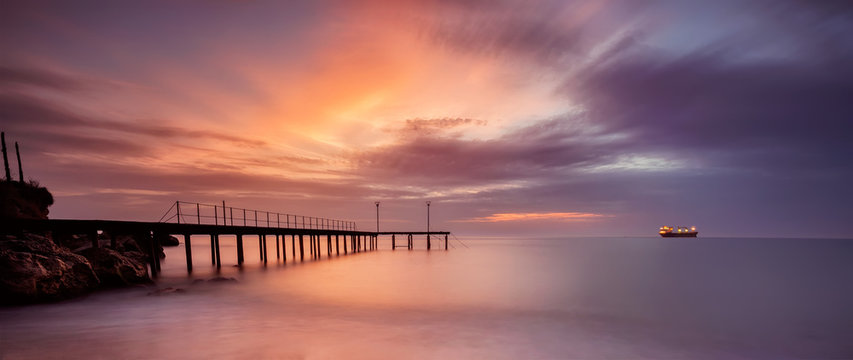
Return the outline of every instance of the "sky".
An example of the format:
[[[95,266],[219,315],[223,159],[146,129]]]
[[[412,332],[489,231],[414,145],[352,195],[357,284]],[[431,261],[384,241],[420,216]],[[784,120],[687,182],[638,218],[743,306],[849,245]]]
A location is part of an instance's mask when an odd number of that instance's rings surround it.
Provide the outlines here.
[[[418,0],[370,1],[3,1],[0,5],[0,127],[9,142],[20,142],[25,177],[37,180],[56,196],[50,217],[155,221],[177,200],[208,203],[358,221],[359,230],[375,228],[375,201],[380,201],[383,230],[419,230],[426,227],[426,201],[430,201],[431,227],[465,235],[520,236],[654,236],[661,225],[696,225],[702,236],[853,237],[853,41],[853,8],[848,1],[765,0],[555,1]]]

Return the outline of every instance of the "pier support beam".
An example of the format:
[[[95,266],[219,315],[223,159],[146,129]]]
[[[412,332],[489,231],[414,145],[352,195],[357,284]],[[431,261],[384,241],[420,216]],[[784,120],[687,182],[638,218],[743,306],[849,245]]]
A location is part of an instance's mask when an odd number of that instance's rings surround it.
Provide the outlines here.
[[[278,234],[276,234],[276,255],[277,259],[280,259],[280,235]]]
[[[395,234],[392,234],[392,250],[396,250],[396,243]]]
[[[149,232],[148,237],[149,235],[149,248],[150,264],[151,276],[156,278],[158,271],[158,266],[159,261],[154,240],[155,238],[153,232]]]
[[[242,234],[238,234],[236,235],[237,247],[237,255],[238,265],[242,265],[244,261],[243,243],[243,239]]]
[[[216,265],[216,252],[215,239],[214,241],[215,235],[211,233],[210,238],[210,243],[211,257],[212,265]]]
[[[339,236],[337,233],[335,236],[335,243],[336,255],[338,255],[340,254],[339,241]]]
[[[264,264],[266,264],[268,260],[267,240],[267,234],[262,234],[264,235],[260,235],[263,239],[263,260]]]
[[[152,246],[154,247],[155,253],[154,260],[154,264],[156,268],[156,272],[159,274],[161,271],[161,265],[159,253],[160,245],[158,241],[159,237],[157,232],[152,232]]]
[[[291,235],[292,245],[292,256],[295,261],[296,258],[296,253],[295,236],[297,235],[293,234]]]
[[[188,272],[192,272],[192,260],[191,239],[191,235],[189,234],[184,234],[185,251],[186,255],[187,269]]]
[[[222,265],[221,258],[221,251],[219,238],[219,234],[214,234],[216,235],[212,235],[215,239],[215,261],[217,268],[221,268],[221,263]]]
[[[303,236],[301,233],[299,236],[299,242],[300,256],[300,260],[303,261],[304,261],[304,251]]]
[[[448,250],[448,236],[446,233],[444,237],[445,243],[445,250]]]
[[[328,234],[327,237],[327,255],[330,257],[332,253],[331,246],[331,234]]]

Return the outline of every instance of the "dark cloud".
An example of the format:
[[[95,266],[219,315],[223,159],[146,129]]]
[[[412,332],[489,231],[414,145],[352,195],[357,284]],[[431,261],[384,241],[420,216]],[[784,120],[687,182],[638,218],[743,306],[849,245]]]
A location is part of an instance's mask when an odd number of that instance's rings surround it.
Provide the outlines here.
[[[853,72],[849,68],[825,67],[823,61],[771,60],[748,61],[738,59],[738,54],[723,50],[701,52],[675,59],[640,57],[628,57],[590,73],[581,81],[570,84],[573,95],[584,100],[589,116],[612,132],[632,134],[636,147],[664,149],[674,153],[694,152],[705,158],[716,157],[720,165],[766,169],[776,168],[809,170],[836,167],[852,157],[853,131]],[[832,62],[842,59],[826,58]]]
[[[498,1],[494,2],[476,2],[464,7],[454,7],[447,11],[439,11],[435,19],[427,25],[427,33],[431,40],[454,51],[491,57],[495,59],[521,59],[546,67],[559,69],[568,66],[573,66],[587,58],[593,48],[602,44],[608,37],[630,28],[631,24],[626,14],[636,15],[644,10],[648,1],[612,2],[578,1],[549,1],[527,2]]]
[[[596,146],[584,144],[582,130],[569,117],[550,120],[517,130],[494,140],[478,140],[462,139],[452,136],[422,136],[405,138],[399,143],[354,154],[352,160],[360,173],[403,181],[416,181],[422,184],[439,185],[482,185],[497,181],[516,180],[546,177],[561,169],[588,164],[604,154],[596,150]]]
[[[265,142],[207,130],[189,129],[159,124],[157,120],[133,120],[115,121],[103,120],[95,116],[80,115],[60,105],[34,97],[15,93],[1,93],[0,98],[0,117],[3,121],[5,131],[17,131],[26,133],[37,134],[54,133],[54,141],[64,136],[73,137],[75,133],[86,134],[89,138],[94,131],[108,131],[122,133],[106,140],[114,139],[124,141],[143,141],[139,136],[146,136],[160,139],[167,138],[203,138],[224,141],[243,146],[255,147],[264,146]]]
[[[10,67],[11,66],[0,65],[0,86],[5,87],[20,85],[26,85],[42,87],[65,91],[74,91],[88,88],[87,84],[83,81],[70,76],[64,75],[54,72],[30,68]]]

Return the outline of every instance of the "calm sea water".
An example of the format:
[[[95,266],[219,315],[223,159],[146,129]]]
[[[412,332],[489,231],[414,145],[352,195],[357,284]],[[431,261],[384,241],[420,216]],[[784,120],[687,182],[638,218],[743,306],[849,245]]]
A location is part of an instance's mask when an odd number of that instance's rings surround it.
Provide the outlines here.
[[[701,359],[853,358],[853,240],[783,239],[734,239],[588,238],[566,239],[465,239],[466,248],[456,241],[451,251],[387,250],[391,244],[383,239],[381,251],[294,263],[288,240],[288,263],[274,260],[274,241],[269,243],[271,263],[261,266],[256,241],[247,240],[247,264],[241,269],[233,267],[235,248],[223,238],[223,261],[227,263],[218,275],[212,270],[206,238],[194,237],[195,273],[187,278],[182,247],[169,249],[159,287],[184,288],[185,292],[153,296],[150,288],[105,292],[57,304],[0,309],[0,359],[153,359],[267,358],[298,359],[598,359],[608,358]],[[237,282],[192,282],[216,276],[233,277]]]

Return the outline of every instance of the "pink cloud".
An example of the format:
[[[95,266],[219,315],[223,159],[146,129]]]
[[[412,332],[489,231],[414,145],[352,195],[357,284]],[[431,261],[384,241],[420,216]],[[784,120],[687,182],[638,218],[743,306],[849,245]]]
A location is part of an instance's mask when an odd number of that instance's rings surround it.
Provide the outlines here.
[[[540,220],[573,221],[583,221],[599,219],[608,216],[603,214],[575,212],[553,212],[549,213],[539,212],[531,213],[497,213],[487,216],[474,218],[463,220],[457,222],[502,222],[517,221]]]

